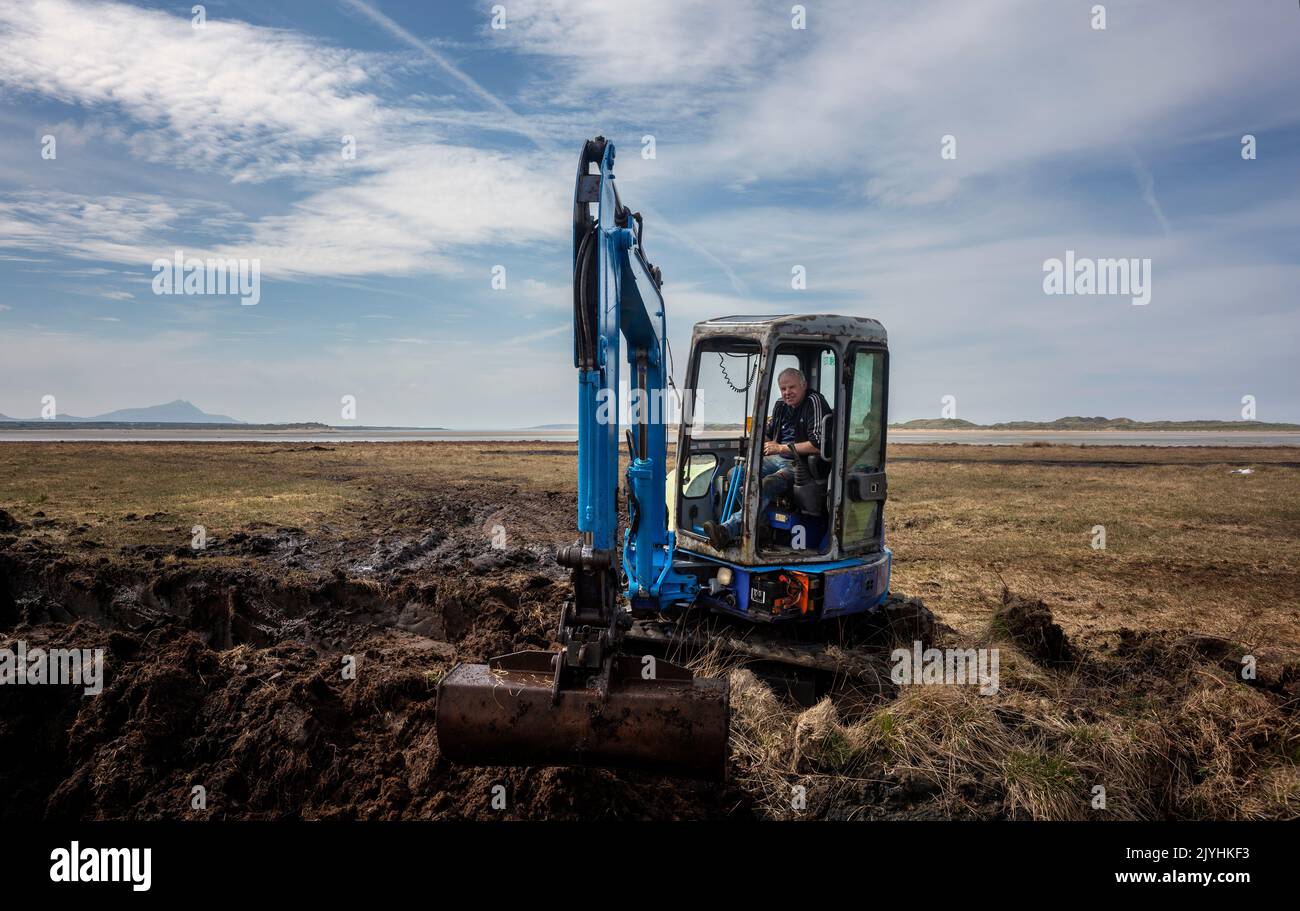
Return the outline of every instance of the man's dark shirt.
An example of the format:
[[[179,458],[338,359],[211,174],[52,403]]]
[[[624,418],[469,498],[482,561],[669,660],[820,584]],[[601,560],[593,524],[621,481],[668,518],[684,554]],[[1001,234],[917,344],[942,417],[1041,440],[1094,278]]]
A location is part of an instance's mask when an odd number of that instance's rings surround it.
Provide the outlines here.
[[[822,425],[825,417],[832,411],[821,394],[809,389],[798,407],[792,409],[782,400],[778,400],[766,424],[764,438],[784,445],[808,441],[820,448]]]

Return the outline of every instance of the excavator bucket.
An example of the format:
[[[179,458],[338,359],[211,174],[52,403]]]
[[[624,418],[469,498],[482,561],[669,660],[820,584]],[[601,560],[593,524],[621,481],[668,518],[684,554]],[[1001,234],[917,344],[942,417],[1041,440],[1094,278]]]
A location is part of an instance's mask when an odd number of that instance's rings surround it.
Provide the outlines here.
[[[528,651],[492,659],[489,664],[458,664],[438,685],[436,725],[441,753],[453,762],[471,765],[508,766],[583,766],[622,768],[710,780],[725,779],[728,751],[729,689],[728,680],[696,677],[687,669],[665,661],[620,654],[612,659],[608,677],[593,676],[582,685],[558,688],[555,662],[561,659],[558,652]]]

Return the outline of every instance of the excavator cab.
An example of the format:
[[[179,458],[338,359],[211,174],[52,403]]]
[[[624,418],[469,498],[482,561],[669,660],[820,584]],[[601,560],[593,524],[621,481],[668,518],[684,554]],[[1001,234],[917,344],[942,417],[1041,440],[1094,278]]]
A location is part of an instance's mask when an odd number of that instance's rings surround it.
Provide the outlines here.
[[[883,509],[887,488],[884,468],[888,364],[887,336],[878,321],[857,317],[818,315],[728,316],[695,325],[678,436],[678,465],[671,491],[678,550],[727,570],[706,596],[712,609],[758,621],[827,618],[871,610],[887,595],[890,554],[883,541]],[[782,376],[792,373],[806,382],[806,396],[820,396],[816,409],[807,410],[819,417],[814,452],[781,451],[777,456],[764,456],[764,444],[780,433],[766,431],[779,395]],[[793,598],[796,609],[770,603],[771,589],[795,587],[810,594]],[[711,545],[706,525],[721,522],[736,531],[726,546]],[[771,470],[784,470],[786,478],[774,485],[769,481]]]

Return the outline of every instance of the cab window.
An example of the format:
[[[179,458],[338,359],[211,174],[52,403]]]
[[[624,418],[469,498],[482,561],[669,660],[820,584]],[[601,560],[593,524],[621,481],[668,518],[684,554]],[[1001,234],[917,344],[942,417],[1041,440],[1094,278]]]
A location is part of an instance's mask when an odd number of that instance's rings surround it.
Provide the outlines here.
[[[857,350],[852,357],[852,375],[845,429],[846,445],[845,469],[841,474],[845,488],[842,492],[843,527],[840,545],[847,549],[861,549],[880,539],[882,500],[860,500],[850,496],[849,486],[853,475],[884,471],[885,397],[885,353],[877,351]]]

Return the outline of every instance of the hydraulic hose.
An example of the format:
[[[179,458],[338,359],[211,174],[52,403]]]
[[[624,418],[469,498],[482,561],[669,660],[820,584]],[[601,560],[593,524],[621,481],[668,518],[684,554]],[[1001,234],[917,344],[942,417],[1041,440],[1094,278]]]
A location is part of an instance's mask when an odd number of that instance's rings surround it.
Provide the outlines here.
[[[595,369],[594,315],[589,298],[590,285],[594,284],[595,238],[598,232],[597,227],[592,223],[582,236],[575,260],[574,289],[574,316],[576,353],[579,369],[586,370]]]

